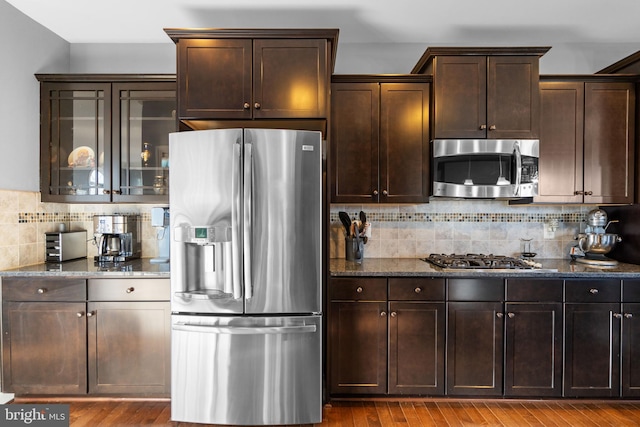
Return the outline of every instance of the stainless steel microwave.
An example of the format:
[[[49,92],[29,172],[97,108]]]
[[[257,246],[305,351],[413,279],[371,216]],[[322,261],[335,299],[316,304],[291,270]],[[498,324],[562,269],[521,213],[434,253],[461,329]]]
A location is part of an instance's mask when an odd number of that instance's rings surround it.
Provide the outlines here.
[[[445,140],[432,140],[433,158],[432,166],[433,174],[433,196],[441,197],[480,199],[518,199],[538,196],[538,178],[539,140],[527,139],[471,139]]]

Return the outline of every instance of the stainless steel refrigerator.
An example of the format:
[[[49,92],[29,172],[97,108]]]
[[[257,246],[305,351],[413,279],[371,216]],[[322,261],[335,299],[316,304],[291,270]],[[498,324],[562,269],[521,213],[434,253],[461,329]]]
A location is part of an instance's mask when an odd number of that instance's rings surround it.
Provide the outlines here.
[[[172,356],[171,417],[173,421],[243,425],[308,424],[322,422],[322,340],[321,285],[322,281],[321,198],[322,139],[320,132],[268,129],[226,129],[170,133],[170,163]]]

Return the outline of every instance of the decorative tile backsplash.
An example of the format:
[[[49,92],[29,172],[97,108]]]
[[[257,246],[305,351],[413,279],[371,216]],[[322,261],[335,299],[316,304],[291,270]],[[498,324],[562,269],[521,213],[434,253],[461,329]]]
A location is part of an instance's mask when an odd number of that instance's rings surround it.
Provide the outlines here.
[[[490,253],[501,255],[519,256],[523,249],[523,239],[530,239],[531,251],[536,252],[538,258],[568,258],[569,249],[576,244],[575,237],[584,227],[585,214],[598,206],[586,205],[509,205],[506,201],[464,200],[435,200],[428,204],[410,205],[330,205],[330,252],[332,259],[345,257],[344,242],[344,229],[338,217],[338,211],[346,211],[352,219],[357,219],[360,210],[365,212],[372,228],[372,236],[364,247],[365,257],[374,258],[410,258],[423,257],[433,253]],[[557,223],[553,238],[545,238],[545,224]]]
[[[141,215],[142,225],[142,257],[154,257],[157,253],[156,229],[150,225],[150,218],[152,205],[110,204],[90,204],[86,205],[72,204],[41,203],[39,192],[32,192],[0,190],[0,270],[20,267],[44,262],[45,232],[58,231],[60,223],[65,224],[68,230],[87,230],[87,253],[89,258],[97,255],[97,248],[93,241],[93,216],[99,214],[111,214],[120,213]]]

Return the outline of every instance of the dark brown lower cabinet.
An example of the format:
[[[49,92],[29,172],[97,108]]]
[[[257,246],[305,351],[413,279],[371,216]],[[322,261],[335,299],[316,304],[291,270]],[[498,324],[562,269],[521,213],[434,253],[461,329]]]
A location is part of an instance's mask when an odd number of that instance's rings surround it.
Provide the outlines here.
[[[85,312],[86,302],[16,302],[12,301],[3,303],[3,391],[15,393],[19,395],[42,394],[85,394],[87,389],[87,369],[86,347],[87,341]]]
[[[505,303],[506,316],[505,321],[505,365],[504,392],[505,396],[559,397],[562,393],[562,338],[563,334],[562,313],[562,303]],[[558,291],[562,292],[561,282]]]
[[[369,394],[386,394],[387,384],[386,378],[387,368],[387,324],[386,301],[363,302],[359,301],[331,302],[331,316],[329,321],[331,378],[330,393]]]
[[[439,395],[444,394],[444,354],[445,332],[445,302],[406,302],[390,301],[389,306],[389,383],[388,390],[389,394]]]
[[[89,393],[112,394],[170,394],[170,303],[160,301],[126,302],[88,302],[88,313],[92,315],[88,319]]]
[[[621,319],[619,303],[566,303],[565,308],[565,352],[564,375],[564,397],[616,397],[620,395],[620,333]]]
[[[504,323],[502,302],[448,302],[447,353],[447,395],[501,396],[503,389],[503,331]]]
[[[640,303],[623,303],[622,317],[622,393],[623,397],[636,397],[640,396]]]

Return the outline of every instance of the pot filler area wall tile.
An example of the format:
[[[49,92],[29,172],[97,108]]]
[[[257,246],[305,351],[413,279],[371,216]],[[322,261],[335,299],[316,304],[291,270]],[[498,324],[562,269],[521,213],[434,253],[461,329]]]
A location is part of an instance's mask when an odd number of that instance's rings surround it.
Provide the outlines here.
[[[89,258],[97,255],[97,248],[93,242],[93,216],[100,214],[139,214],[142,221],[142,257],[154,257],[157,252],[156,230],[150,225],[152,205],[116,204],[73,204],[41,203],[39,192],[31,192],[0,190],[0,270],[4,270],[44,262],[45,248],[45,233],[59,230],[60,224],[64,224],[68,230],[87,230],[87,253]]]
[[[364,256],[370,258],[409,258],[424,257],[432,253],[478,253],[513,256],[519,256],[523,250],[524,240],[529,241],[530,251],[536,252],[538,258],[569,258],[569,249],[576,244],[575,236],[584,229],[586,213],[598,206],[590,205],[510,205],[504,201],[466,201],[438,200],[428,204],[412,205],[375,205],[344,205],[332,204],[330,210],[330,253],[332,258],[343,258],[345,254],[345,232],[337,212],[346,211],[352,219],[357,219],[361,210],[367,215],[367,221],[371,223],[371,236],[364,247]]]

